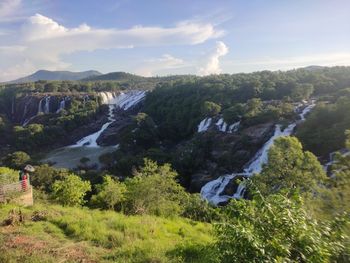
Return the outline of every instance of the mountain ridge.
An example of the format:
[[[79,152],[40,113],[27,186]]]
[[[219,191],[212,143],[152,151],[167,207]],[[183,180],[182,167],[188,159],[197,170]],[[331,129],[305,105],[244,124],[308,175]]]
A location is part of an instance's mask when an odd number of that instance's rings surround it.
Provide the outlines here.
[[[104,75],[98,71],[94,70],[82,71],[83,72],[62,71],[39,70],[34,73],[30,75],[7,82],[10,83],[18,83],[31,82],[41,80],[78,80],[90,77],[102,75]]]

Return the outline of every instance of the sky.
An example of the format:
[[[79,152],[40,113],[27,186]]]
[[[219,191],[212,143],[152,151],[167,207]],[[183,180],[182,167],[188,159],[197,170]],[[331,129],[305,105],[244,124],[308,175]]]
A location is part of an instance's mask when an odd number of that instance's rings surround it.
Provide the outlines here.
[[[265,70],[285,70],[312,65],[330,66],[337,65],[350,65],[350,0],[344,0],[201,0],[106,0],[100,1],[82,0],[0,0],[0,81],[7,81],[31,74],[40,69],[80,71],[97,70],[103,73],[124,71],[145,76],[180,74],[192,74],[203,75],[227,73],[251,72]]]

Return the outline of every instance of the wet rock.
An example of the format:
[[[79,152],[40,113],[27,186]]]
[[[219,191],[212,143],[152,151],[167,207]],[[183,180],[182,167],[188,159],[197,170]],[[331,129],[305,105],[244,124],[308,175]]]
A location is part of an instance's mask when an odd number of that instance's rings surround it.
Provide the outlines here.
[[[223,192],[222,191],[222,195],[226,195],[233,196],[236,192],[240,182],[244,180],[244,177],[242,176],[237,176],[227,184]]]

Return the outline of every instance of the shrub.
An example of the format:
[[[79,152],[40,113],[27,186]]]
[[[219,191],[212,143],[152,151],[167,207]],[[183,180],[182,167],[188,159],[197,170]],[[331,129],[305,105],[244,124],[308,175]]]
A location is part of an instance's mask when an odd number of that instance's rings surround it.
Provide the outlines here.
[[[61,181],[55,181],[52,187],[53,193],[53,197],[60,203],[65,206],[78,206],[84,204],[84,197],[86,193],[91,190],[91,185],[89,181],[84,181],[79,177],[75,175],[71,174]]]
[[[0,185],[4,184],[8,184],[18,182],[19,178],[19,172],[6,167],[0,167]]]
[[[344,244],[346,220],[341,219],[337,219],[332,222],[321,224],[310,218],[302,208],[302,203],[300,199],[291,200],[281,195],[271,195],[266,198],[257,195],[253,201],[242,200],[236,201],[234,199],[226,209],[227,220],[215,226],[217,237],[217,246],[221,258],[221,262],[319,262],[335,262],[334,259],[344,255],[345,248]]]
[[[178,174],[172,170],[169,164],[158,166],[157,163],[150,160],[144,159],[145,164],[143,168],[136,172],[135,177],[126,180],[126,184],[127,188],[125,206],[126,212],[134,214],[152,214],[165,216],[178,215],[181,211],[181,207],[180,203],[185,193],[184,188],[178,184],[175,178]]]
[[[103,183],[96,186],[96,188],[97,194],[92,196],[91,200],[91,204],[96,207],[104,209],[114,209],[117,204],[122,202],[125,198],[126,187],[125,184],[119,182],[119,181],[115,180],[110,176],[105,176],[103,179]]]

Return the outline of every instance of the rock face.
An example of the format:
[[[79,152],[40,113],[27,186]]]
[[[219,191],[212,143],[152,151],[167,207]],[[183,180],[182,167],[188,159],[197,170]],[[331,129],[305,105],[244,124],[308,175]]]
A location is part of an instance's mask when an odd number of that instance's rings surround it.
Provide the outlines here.
[[[274,131],[274,123],[265,123],[241,129],[238,133],[233,134],[216,131],[209,131],[205,133],[198,134],[197,136],[200,141],[206,145],[205,153],[204,162],[199,164],[198,171],[194,172],[191,176],[189,184],[189,190],[192,192],[199,192],[202,187],[208,182],[213,180],[224,174],[229,174],[233,172],[240,172],[245,164],[250,160],[261,147],[272,135]],[[237,188],[237,185],[232,184],[225,190],[229,193],[233,191]],[[188,143],[179,148],[179,152],[184,150],[185,147],[188,147]],[[198,156],[193,155],[195,161]]]
[[[115,120],[100,136],[97,140],[98,145],[102,146],[106,146],[115,145],[119,144],[119,135],[122,131],[123,130],[131,124],[132,124],[132,121],[131,116],[120,110],[118,110],[115,114],[117,115]]]
[[[109,146],[116,145],[120,143],[120,135],[123,131],[125,129],[130,125],[133,123],[132,117],[138,113],[143,106],[143,102],[141,102],[127,110],[117,109],[114,110],[115,117],[115,121],[109,125],[107,129],[103,132],[97,140],[98,145],[103,146]]]

